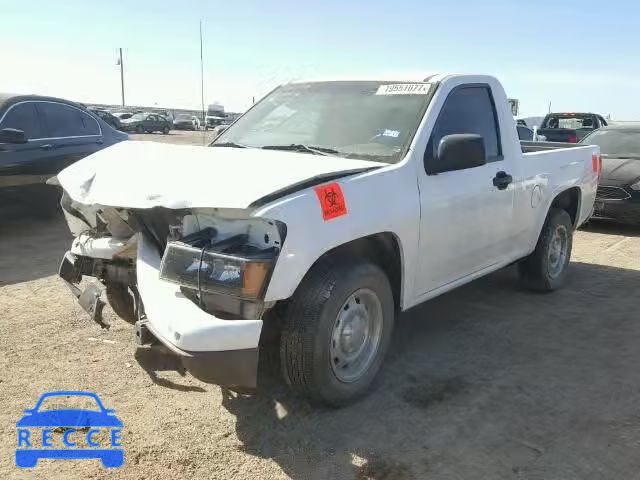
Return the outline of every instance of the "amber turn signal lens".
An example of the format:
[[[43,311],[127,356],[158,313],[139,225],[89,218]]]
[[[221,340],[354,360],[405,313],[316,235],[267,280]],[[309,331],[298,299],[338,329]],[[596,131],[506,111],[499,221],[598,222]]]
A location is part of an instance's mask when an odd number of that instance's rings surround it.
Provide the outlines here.
[[[242,291],[243,297],[256,298],[261,294],[264,283],[271,264],[267,262],[249,262],[245,264],[245,269],[243,277],[243,282]]]

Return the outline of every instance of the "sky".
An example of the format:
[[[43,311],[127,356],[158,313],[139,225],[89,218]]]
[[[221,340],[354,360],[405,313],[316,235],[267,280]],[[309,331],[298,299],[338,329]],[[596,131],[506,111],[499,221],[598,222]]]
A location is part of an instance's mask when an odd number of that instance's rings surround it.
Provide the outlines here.
[[[325,1],[309,2],[297,1],[117,0],[0,0],[0,92],[31,93],[53,95],[87,103],[121,103],[120,69],[116,64],[118,48],[123,48],[126,104],[178,108],[201,108],[199,22],[203,23],[205,104],[221,102],[228,111],[242,111],[280,83],[307,78],[358,76],[366,77],[456,72],[494,75],[500,79],[510,97],[519,99],[521,116],[544,115],[550,104],[553,111],[594,111],[619,120],[640,119],[640,74],[638,25],[640,2],[589,0],[483,0]]]

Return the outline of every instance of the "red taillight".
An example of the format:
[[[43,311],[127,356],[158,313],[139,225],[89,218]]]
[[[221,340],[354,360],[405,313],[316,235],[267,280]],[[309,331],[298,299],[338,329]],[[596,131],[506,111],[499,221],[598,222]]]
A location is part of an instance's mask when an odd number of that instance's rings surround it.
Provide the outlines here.
[[[577,143],[577,135],[575,134],[570,134],[568,138],[568,142],[571,143]]]
[[[594,153],[593,155],[592,153],[592,171],[598,174],[599,177],[601,170],[601,158],[599,154]]]

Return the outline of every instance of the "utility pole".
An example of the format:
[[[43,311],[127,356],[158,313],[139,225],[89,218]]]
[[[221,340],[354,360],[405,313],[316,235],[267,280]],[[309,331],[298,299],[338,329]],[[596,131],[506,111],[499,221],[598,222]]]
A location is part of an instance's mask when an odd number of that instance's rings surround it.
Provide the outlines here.
[[[202,118],[202,122],[205,123],[204,95],[204,84],[203,61],[203,47],[202,24],[202,20],[200,20],[200,52],[201,74],[201,100]]]
[[[119,57],[117,63],[120,67],[121,85],[121,90],[122,106],[126,105],[125,104],[124,82],[123,65],[122,48],[119,48]]]
[[[548,112],[550,115],[551,111],[551,101],[549,101],[548,108]]]

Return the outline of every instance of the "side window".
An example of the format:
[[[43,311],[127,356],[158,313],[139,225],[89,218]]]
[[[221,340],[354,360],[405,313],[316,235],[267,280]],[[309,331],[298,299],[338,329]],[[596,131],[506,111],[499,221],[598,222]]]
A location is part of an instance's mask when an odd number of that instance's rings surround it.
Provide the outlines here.
[[[598,115],[598,119],[600,123],[601,128],[602,126],[606,126],[608,125],[606,120],[603,117],[599,116]]]
[[[84,135],[100,135],[100,128],[98,122],[90,115],[85,112],[78,111],[85,131]]]
[[[433,130],[427,149],[427,154],[434,156],[440,142],[443,136],[454,134],[477,134],[483,136],[488,162],[502,160],[497,118],[493,101],[489,88],[484,86],[460,87],[449,94],[441,110]]]
[[[44,137],[40,121],[38,117],[36,109],[33,102],[25,102],[13,106],[6,114],[0,125],[0,129],[11,128],[24,131],[25,135],[28,139],[38,139]]]
[[[43,115],[47,129],[48,137],[65,137],[95,135],[99,135],[99,127],[97,122],[94,118],[78,109],[64,104],[52,102],[39,102],[37,108]]]

